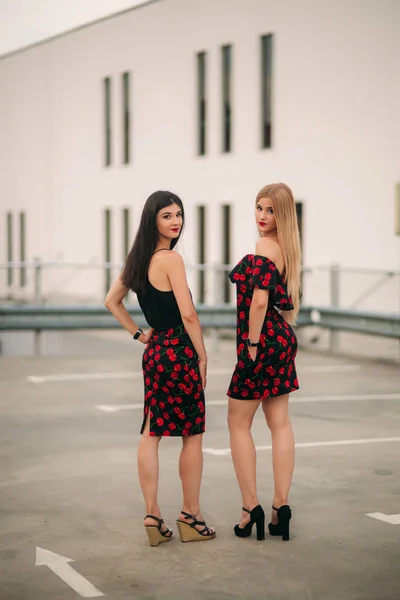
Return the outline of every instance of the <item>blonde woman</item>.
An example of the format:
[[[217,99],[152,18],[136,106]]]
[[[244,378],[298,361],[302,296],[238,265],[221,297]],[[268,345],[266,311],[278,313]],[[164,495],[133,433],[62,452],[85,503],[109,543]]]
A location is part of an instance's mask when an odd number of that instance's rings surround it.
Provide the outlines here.
[[[295,365],[297,346],[296,336],[292,328],[299,310],[300,292],[300,269],[301,257],[298,226],[293,194],[288,186],[282,183],[266,185],[256,196],[255,217],[260,238],[256,245],[255,254],[246,254],[228,276],[237,288],[237,362],[229,387],[228,420],[232,458],[242,497],[243,517],[233,530],[238,537],[249,537],[255,523],[258,541],[265,539],[265,514],[258,501],[256,482],[256,452],[251,432],[252,421],[260,403],[271,433],[274,480],[274,493],[269,531],[271,535],[279,535],[284,540],[289,540],[289,522],[291,518],[291,509],[287,503],[294,467],[294,438],[288,410],[289,394],[299,388]]]

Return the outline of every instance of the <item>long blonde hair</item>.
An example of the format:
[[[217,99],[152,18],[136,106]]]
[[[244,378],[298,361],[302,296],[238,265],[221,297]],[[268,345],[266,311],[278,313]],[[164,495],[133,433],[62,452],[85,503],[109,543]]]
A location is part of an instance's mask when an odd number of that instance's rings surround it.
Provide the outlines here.
[[[257,196],[256,202],[263,198],[268,198],[271,200],[276,222],[278,242],[281,248],[284,260],[284,276],[289,294],[292,298],[294,309],[283,313],[285,320],[289,323],[295,324],[300,306],[300,286],[301,264],[301,252],[299,232],[295,202],[291,189],[286,185],[282,183],[278,183],[265,186],[259,192]]]

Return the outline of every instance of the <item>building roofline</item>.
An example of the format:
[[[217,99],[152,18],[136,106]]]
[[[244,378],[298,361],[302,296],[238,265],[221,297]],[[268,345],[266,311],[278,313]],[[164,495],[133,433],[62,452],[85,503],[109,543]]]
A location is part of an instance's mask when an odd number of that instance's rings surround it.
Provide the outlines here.
[[[143,0],[143,2],[134,6],[122,10],[93,20],[54,35],[10,51],[0,55],[0,61],[13,56],[27,51],[42,45],[44,45],[63,37],[67,36],[84,29],[91,27],[100,23],[123,15],[148,6],[155,3],[160,2],[160,0]]]

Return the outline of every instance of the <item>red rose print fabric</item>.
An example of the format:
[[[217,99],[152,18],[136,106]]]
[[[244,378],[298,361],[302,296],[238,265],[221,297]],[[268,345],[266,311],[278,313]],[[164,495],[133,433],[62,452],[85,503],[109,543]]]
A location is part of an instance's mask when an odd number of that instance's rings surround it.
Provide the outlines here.
[[[266,257],[249,254],[244,257],[229,274],[230,280],[236,284],[237,294],[237,361],[227,393],[230,397],[243,400],[250,399],[265,399],[289,393],[299,389],[295,365],[295,359],[297,351],[297,339],[294,331],[275,307],[281,310],[289,310],[293,308],[292,300],[288,294],[285,281],[273,262]],[[254,287],[258,287],[269,291],[269,300],[265,318],[260,337],[260,344],[255,361],[250,357],[246,343],[249,326],[249,314]]]
[[[189,436],[205,432],[205,400],[199,370],[197,354],[189,337],[183,325],[177,327],[162,331],[155,331],[145,350],[142,363],[145,393],[143,422],[141,432],[143,432],[147,416],[150,416],[150,436]]]

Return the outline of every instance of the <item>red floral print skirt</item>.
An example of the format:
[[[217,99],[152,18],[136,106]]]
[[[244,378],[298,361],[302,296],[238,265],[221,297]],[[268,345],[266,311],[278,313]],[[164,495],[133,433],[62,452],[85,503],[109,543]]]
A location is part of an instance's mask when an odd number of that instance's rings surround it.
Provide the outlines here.
[[[143,421],[140,434],[144,430],[146,419],[150,418],[150,436],[189,436],[203,433],[205,429],[205,399],[200,377],[197,353],[184,326],[180,326],[159,332],[155,330],[144,352],[142,364],[145,396]]]
[[[260,337],[260,342],[255,361],[250,357],[246,343],[248,332],[238,336],[237,354],[238,360],[228,390],[228,396],[239,400],[256,399],[263,399],[288,394],[295,391],[299,388],[295,364],[295,359],[297,352],[297,338],[292,328],[273,307],[268,310]]]

